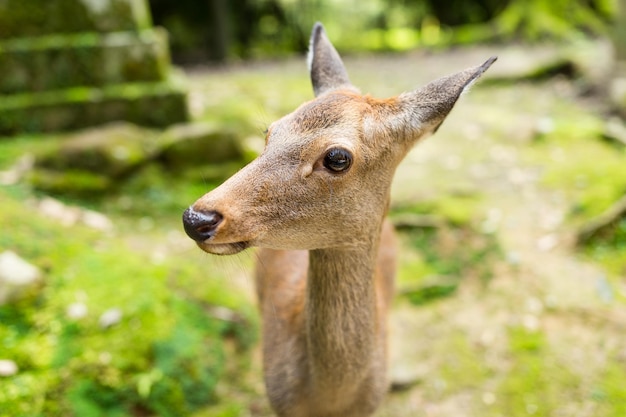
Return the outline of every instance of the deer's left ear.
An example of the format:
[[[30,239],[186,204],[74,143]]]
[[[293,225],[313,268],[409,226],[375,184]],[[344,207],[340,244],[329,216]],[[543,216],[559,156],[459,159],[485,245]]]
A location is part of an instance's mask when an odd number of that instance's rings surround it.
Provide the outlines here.
[[[351,84],[345,67],[338,53],[326,35],[322,24],[318,22],[314,26],[311,36],[308,55],[308,63],[310,75],[315,95],[318,96],[325,92],[334,90],[340,88],[353,88]]]
[[[396,137],[402,137],[409,140],[415,140],[426,134],[435,132],[443,122],[461,95],[465,91],[493,64],[497,57],[491,57],[483,64],[436,80],[417,90],[399,95],[392,103],[393,108],[388,116],[389,127],[396,133]]]

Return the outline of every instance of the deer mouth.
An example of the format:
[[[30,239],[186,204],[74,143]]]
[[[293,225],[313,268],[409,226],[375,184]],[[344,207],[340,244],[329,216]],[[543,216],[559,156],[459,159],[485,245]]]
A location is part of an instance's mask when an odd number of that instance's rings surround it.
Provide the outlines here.
[[[220,255],[231,255],[236,254],[250,247],[250,242],[246,241],[241,242],[227,243],[218,243],[200,242],[196,242],[199,247],[204,251],[211,254]]]

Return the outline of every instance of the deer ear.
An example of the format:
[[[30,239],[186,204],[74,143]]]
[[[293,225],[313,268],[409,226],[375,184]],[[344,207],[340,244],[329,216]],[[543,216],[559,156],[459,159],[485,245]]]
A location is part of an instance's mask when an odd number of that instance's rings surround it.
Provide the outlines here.
[[[330,41],[327,37],[322,24],[318,22],[314,25],[311,36],[307,60],[311,79],[315,95],[318,96],[325,92],[337,89],[341,87],[352,87],[345,67],[338,53]]]
[[[491,57],[483,64],[436,80],[417,90],[399,95],[394,106],[396,110],[391,122],[405,133],[409,133],[410,139],[414,140],[426,134],[435,132],[443,122],[459,98],[493,63],[498,57]],[[405,129],[409,126],[408,131]]]

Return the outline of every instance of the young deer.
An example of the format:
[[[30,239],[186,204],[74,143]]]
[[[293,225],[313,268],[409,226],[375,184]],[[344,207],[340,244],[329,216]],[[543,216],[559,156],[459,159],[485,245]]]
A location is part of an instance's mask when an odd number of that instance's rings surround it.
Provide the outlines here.
[[[222,255],[234,254],[252,246],[260,247],[257,271],[257,288],[263,321],[263,346],[265,382],[271,405],[280,417],[359,417],[372,415],[387,391],[386,368],[386,316],[392,296],[396,252],[392,225],[385,219],[390,197],[390,188],[396,167],[418,139],[437,130],[463,91],[495,61],[495,57],[481,65],[435,81],[418,90],[383,100],[361,95],[350,82],[341,58],[326,36],[322,24],[316,24],[312,32],[308,60],[311,78],[316,98],[271,125],[267,132],[265,149],[260,156],[216,189],[203,196],[184,212],[183,220],[186,233],[206,252]]]

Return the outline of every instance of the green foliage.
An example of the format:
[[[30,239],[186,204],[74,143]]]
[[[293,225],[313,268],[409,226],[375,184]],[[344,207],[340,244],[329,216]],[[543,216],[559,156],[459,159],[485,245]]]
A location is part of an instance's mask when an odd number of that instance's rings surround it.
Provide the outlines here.
[[[317,20],[324,23],[339,51],[389,51],[408,50],[420,47],[439,47],[457,44],[514,40],[535,42],[550,39],[568,40],[585,35],[605,34],[616,12],[616,0],[474,0],[470,1],[454,0],[443,2],[436,0],[372,0],[365,2],[357,0],[234,0],[219,8],[219,2],[204,2],[199,4],[193,0],[182,0],[174,4],[163,0],[152,0],[151,5],[156,22],[170,30],[175,56],[196,60],[200,57],[208,57],[219,60],[230,58],[255,58],[286,55],[306,50],[311,27]],[[206,24],[206,15],[227,24]]]
[[[565,39],[575,34],[579,31],[595,33],[606,33],[607,20],[615,11],[615,3],[609,0],[583,1],[559,0],[555,1],[537,0],[529,1],[513,1],[495,21],[496,27],[500,30],[503,37],[508,38],[520,38],[535,41],[549,37],[560,39]]]

